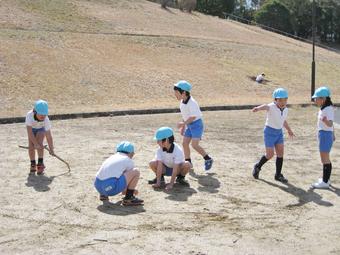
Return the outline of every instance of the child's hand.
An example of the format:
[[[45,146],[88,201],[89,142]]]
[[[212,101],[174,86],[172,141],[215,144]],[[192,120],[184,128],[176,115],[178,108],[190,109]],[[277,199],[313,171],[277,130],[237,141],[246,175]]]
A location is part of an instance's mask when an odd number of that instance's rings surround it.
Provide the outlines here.
[[[334,134],[333,135],[333,143],[336,139],[336,138]]]
[[[51,156],[55,156],[54,150],[53,149],[49,149],[49,153]]]
[[[294,138],[295,136],[295,134],[290,130],[289,129],[288,134],[290,138]]]
[[[177,124],[177,128],[180,129],[184,127],[185,126],[184,122],[180,122]]]
[[[166,191],[170,191],[173,187],[173,184],[172,183],[168,183],[165,188]]]
[[[34,143],[34,148],[38,150],[38,149],[42,149],[42,146],[40,144],[36,143],[35,145]]]
[[[327,122],[328,120],[326,116],[324,116],[324,118],[323,116],[321,120],[324,122]]]
[[[153,184],[152,187],[156,189],[160,189],[161,188],[161,184],[155,183],[157,184]]]
[[[184,126],[179,129],[181,135],[183,136],[184,135],[185,127]]]
[[[252,112],[257,112],[258,110],[257,106],[256,108],[255,106],[252,110]]]

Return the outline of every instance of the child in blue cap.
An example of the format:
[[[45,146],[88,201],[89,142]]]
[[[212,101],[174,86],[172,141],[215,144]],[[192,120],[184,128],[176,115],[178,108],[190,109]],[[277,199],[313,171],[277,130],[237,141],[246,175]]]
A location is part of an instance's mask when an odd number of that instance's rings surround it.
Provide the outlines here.
[[[288,92],[282,88],[278,88],[273,92],[273,96],[274,102],[268,104],[264,104],[253,108],[252,111],[256,112],[264,110],[267,111],[267,116],[264,131],[264,141],[266,149],[266,154],[262,156],[258,163],[255,164],[252,174],[255,179],[259,179],[259,174],[263,165],[274,156],[274,150],[277,156],[276,161],[276,169],[275,180],[283,183],[287,183],[289,181],[281,174],[283,162],[284,147],[283,126],[288,131],[289,137],[294,137],[294,134],[290,128],[286,119],[288,114],[288,108],[286,107],[288,98]]]
[[[45,167],[43,160],[44,151],[43,143],[45,136],[49,147],[50,154],[54,156],[54,151],[53,140],[51,132],[51,124],[48,115],[48,103],[43,100],[36,101],[33,109],[26,114],[25,124],[27,129],[29,150],[28,148],[30,163],[30,173],[34,175],[35,171],[39,175],[43,174]],[[35,155],[35,149],[38,153],[38,164],[36,164]]]
[[[328,189],[330,185],[330,179],[332,168],[332,166],[329,155],[334,141],[335,139],[333,123],[334,119],[334,109],[333,104],[330,98],[331,94],[330,90],[326,87],[321,87],[317,89],[312,97],[317,105],[320,109],[318,115],[318,123],[317,121],[318,131],[319,149],[320,153],[321,161],[323,165],[323,176],[317,182],[312,184],[312,188]]]
[[[176,98],[180,101],[180,110],[182,115],[183,121],[178,123],[178,127],[180,131],[183,136],[183,145],[185,160],[191,163],[190,150],[190,143],[195,150],[204,158],[205,162],[205,170],[210,170],[214,161],[199,144],[204,132],[204,127],[202,119],[202,114],[199,106],[195,99],[190,95],[192,85],[186,81],[180,81],[174,85],[174,89]]]
[[[165,186],[166,190],[170,190],[173,188],[174,182],[187,186],[188,184],[185,180],[185,176],[189,171],[191,167],[191,163],[184,160],[184,154],[181,148],[174,141],[174,137],[173,130],[168,127],[162,127],[157,130],[154,138],[159,146],[158,150],[157,150],[155,159],[150,162],[149,165],[152,171],[156,174],[156,178],[148,182],[153,185],[154,188],[160,188],[161,184],[165,182],[164,175],[171,176],[171,181]]]
[[[96,189],[100,195],[100,200],[104,202],[108,201],[108,196],[114,196],[122,192],[125,196],[123,199],[122,204],[127,206],[134,205],[142,205],[144,201],[135,197],[137,193],[136,187],[140,176],[140,172],[134,167],[134,163],[132,159],[134,155],[134,145],[127,141],[123,141],[117,145],[116,153],[104,161],[96,175],[94,185]]]

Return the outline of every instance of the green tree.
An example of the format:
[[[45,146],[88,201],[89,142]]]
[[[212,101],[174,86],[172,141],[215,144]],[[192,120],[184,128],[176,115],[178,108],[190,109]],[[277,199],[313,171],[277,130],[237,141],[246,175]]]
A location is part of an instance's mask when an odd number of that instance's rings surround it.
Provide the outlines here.
[[[211,15],[222,17],[224,16],[223,12],[229,13],[233,13],[235,8],[235,0],[198,0],[197,3],[197,10],[203,13],[205,13]]]
[[[290,33],[294,32],[293,31],[291,20],[291,15],[289,10],[281,1],[277,0],[268,0],[270,1],[266,1],[264,5],[256,12],[255,17],[256,22],[271,27]]]

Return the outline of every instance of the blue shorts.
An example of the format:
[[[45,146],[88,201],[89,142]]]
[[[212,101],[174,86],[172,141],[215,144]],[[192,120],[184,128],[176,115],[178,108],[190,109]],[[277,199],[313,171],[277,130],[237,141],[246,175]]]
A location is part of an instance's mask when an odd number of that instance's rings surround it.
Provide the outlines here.
[[[186,137],[189,137],[195,139],[201,139],[203,135],[204,129],[204,127],[202,119],[199,119],[187,125],[187,127],[184,133],[185,138]]]
[[[113,177],[105,180],[101,180],[97,178],[96,179],[94,183],[94,185],[96,189],[100,194],[100,195],[109,196],[113,196],[118,194],[125,190],[127,188],[127,184],[126,179],[124,175],[123,175],[118,178]]]
[[[44,127],[40,128],[37,128],[39,129],[33,128],[32,129],[34,136],[36,136],[38,132],[45,132],[45,128]]]
[[[164,164],[163,165],[163,166],[165,170],[165,171],[164,175],[167,176],[172,176],[173,170],[174,169],[167,166]]]
[[[334,132],[330,131],[319,130],[318,136],[319,144],[319,151],[322,152],[330,152],[333,144],[333,133]]]
[[[268,148],[272,148],[276,146],[274,145],[280,144],[284,144],[283,132],[282,129],[275,129],[268,126],[265,126],[264,131],[264,139],[265,147]]]

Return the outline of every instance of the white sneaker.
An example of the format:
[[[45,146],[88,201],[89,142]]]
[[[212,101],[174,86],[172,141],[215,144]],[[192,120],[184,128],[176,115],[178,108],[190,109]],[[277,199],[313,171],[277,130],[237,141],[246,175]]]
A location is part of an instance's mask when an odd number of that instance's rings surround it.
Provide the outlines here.
[[[327,189],[329,188],[329,184],[319,180],[319,181],[313,184],[312,185],[313,188],[320,189]]]
[[[323,178],[319,178],[318,181],[318,182],[322,182],[323,180]],[[331,184],[330,178],[327,183],[328,185],[332,185]]]

